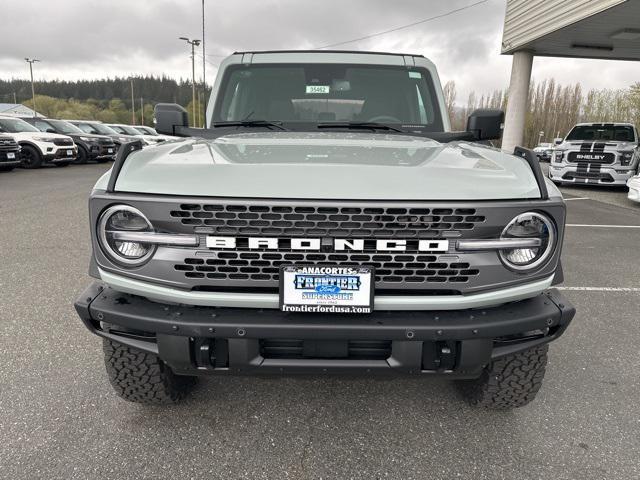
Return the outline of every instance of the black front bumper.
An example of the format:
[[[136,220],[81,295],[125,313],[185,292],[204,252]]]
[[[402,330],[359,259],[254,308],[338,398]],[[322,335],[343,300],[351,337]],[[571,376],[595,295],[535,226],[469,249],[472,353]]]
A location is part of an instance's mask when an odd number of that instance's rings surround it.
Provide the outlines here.
[[[93,282],[75,303],[75,308],[88,329],[97,335],[158,355],[179,374],[192,375],[211,373],[229,374],[258,373],[433,373],[466,378],[477,377],[487,363],[494,359],[552,341],[565,332],[576,310],[557,290],[552,289],[534,298],[493,308],[455,311],[379,311],[366,315],[327,315],[285,313],[271,309],[216,308],[161,304],[144,298],[115,291],[98,282]]]

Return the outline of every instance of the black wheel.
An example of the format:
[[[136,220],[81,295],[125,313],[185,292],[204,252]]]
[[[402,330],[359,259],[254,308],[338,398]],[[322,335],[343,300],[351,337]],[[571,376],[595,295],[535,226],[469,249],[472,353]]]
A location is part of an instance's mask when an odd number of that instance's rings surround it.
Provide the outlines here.
[[[78,144],[78,152],[77,157],[74,163],[79,164],[86,164],[88,161],[88,153],[86,149],[82,146]]]
[[[34,147],[29,145],[22,145],[21,155],[22,165],[23,168],[32,169],[38,168],[42,166],[43,160],[41,153]]]
[[[7,172],[11,171],[16,167],[13,165],[9,166],[0,164],[0,172]]]
[[[128,401],[144,404],[158,404],[163,405],[176,403],[180,400],[190,391],[197,381],[196,377],[175,375],[171,369],[155,355],[138,350],[109,340],[103,339],[104,360],[111,385],[119,396]]]
[[[57,167],[66,167],[71,163],[69,162],[56,162],[55,165]]]
[[[548,345],[543,345],[516,354],[505,356],[494,361],[485,368],[479,379],[459,381],[458,385],[464,397],[470,405],[495,409],[508,409],[520,407],[528,404],[534,399],[541,386],[544,377],[547,360]]]

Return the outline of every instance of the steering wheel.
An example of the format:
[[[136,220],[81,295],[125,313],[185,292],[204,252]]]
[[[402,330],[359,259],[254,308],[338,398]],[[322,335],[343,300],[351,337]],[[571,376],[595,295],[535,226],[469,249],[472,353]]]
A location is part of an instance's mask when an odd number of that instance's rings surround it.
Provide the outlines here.
[[[388,115],[380,115],[371,118],[367,120],[368,122],[377,123],[397,123],[399,124],[403,122],[399,119],[395,117]]]

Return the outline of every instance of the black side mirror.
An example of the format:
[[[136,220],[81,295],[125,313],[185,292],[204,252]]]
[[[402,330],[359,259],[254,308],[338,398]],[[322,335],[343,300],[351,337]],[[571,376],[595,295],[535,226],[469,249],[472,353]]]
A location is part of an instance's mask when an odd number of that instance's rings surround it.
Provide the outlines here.
[[[188,128],[188,115],[186,110],[178,104],[164,103],[157,103],[154,109],[155,125],[156,130],[159,134],[174,135],[180,135],[179,131],[181,127]]]
[[[555,145],[561,145],[564,141],[564,139],[562,138],[555,138],[554,141]]]
[[[48,128],[44,131],[47,133],[56,133],[55,129],[51,128]]]
[[[504,122],[504,112],[500,110],[483,109],[476,110],[469,116],[467,124],[467,131],[474,133],[475,141],[493,140],[500,139],[502,135],[502,131]]]

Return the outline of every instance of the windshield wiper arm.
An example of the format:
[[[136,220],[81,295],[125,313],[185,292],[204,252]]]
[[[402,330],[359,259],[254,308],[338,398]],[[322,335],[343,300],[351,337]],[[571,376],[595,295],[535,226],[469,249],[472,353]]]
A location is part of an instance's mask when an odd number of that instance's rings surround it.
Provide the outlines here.
[[[374,122],[329,122],[325,123],[321,123],[317,124],[317,128],[323,129],[334,128],[357,129],[382,130],[392,131],[402,133],[406,133],[406,131],[386,124]]]
[[[288,129],[282,126],[282,122],[262,120],[240,120],[238,121],[228,121],[216,122],[212,123],[213,127],[254,127],[274,127],[280,130],[288,131]]]

